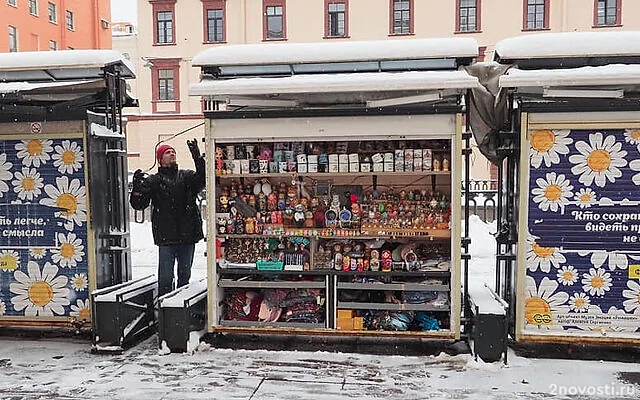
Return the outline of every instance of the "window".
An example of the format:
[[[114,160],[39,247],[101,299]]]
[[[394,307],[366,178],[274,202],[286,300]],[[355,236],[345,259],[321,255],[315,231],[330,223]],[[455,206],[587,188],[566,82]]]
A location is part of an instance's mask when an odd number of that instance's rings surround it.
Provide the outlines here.
[[[179,80],[180,66],[181,58],[172,58],[170,59],[155,59],[151,60],[152,92],[152,109],[153,113],[180,113],[180,84]]]
[[[38,5],[37,0],[29,0],[29,10],[30,14],[34,15],[38,15]]]
[[[159,91],[158,100],[174,100],[174,71],[171,69],[158,69],[158,83]]]
[[[157,28],[157,44],[167,44],[174,43],[173,34],[173,13],[168,11],[161,11],[156,14]]]
[[[207,42],[224,42],[223,33],[223,10],[219,9],[207,10]]]
[[[390,34],[400,35],[405,34],[413,34],[413,8],[414,0],[390,0],[391,10],[391,25]]]
[[[487,46],[479,46],[478,49],[478,56],[477,61],[479,62],[483,62],[485,61]]]
[[[9,52],[17,52],[18,50],[18,45],[17,28],[13,26],[9,25],[8,29],[9,37]]]
[[[225,21],[226,1],[222,0],[202,0],[203,4],[204,26],[205,30],[204,35],[204,41],[208,43],[225,42]]]
[[[57,50],[57,42],[53,40],[50,40],[49,43],[49,50],[53,51]]]
[[[456,12],[457,16],[456,23],[456,32],[476,32],[480,31],[480,9],[479,0],[457,0],[457,5]]]
[[[48,2],[48,20],[53,23],[57,23],[57,8],[56,4]]]
[[[66,25],[67,29],[72,30],[74,30],[74,16],[72,11],[66,10],[65,14],[66,16]]]
[[[344,1],[339,1],[325,0],[325,8],[326,18],[325,27],[325,37],[347,37],[348,35],[347,25],[348,17],[348,3]]]
[[[548,29],[549,11],[549,0],[525,0],[524,23],[523,25],[525,30]]]
[[[263,0],[264,12],[264,29],[263,36],[264,40],[285,39],[286,37],[285,14],[285,3],[281,0]]]
[[[148,0],[152,5],[153,18],[154,22],[154,45],[160,45],[175,44],[175,39],[176,35],[174,18],[175,14],[175,6],[176,0]]]
[[[621,4],[622,0],[595,0],[594,26],[600,26],[621,25]]]
[[[7,4],[12,6],[17,7],[17,0],[7,0]]]

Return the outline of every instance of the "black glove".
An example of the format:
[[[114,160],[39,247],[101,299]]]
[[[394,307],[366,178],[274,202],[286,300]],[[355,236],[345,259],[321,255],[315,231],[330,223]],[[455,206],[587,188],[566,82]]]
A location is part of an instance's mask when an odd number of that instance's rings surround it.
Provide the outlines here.
[[[143,171],[141,169],[137,169],[134,173],[132,183],[133,187],[133,191],[139,192],[142,184],[145,178]]]
[[[193,140],[187,140],[187,145],[191,153],[193,159],[196,160],[201,158],[202,156],[198,146],[197,139],[194,138]]]

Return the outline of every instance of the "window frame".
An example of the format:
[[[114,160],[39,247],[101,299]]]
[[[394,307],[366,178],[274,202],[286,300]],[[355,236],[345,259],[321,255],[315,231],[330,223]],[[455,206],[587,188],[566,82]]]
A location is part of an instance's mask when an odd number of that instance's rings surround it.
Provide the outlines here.
[[[48,2],[47,9],[48,21],[51,23],[58,24],[57,5],[57,4],[50,2]]]
[[[201,0],[203,7],[203,43],[226,43],[226,1],[222,0]],[[209,21],[208,12],[213,10],[221,10],[222,14],[221,22],[222,28],[222,36],[220,40],[215,40],[211,41],[210,38]]]
[[[17,8],[18,4],[18,0],[7,0],[7,4],[10,6],[15,7]]]
[[[30,0],[28,1],[28,5],[29,13],[32,15],[37,16],[39,15],[38,12],[39,7],[38,0]],[[33,7],[33,11],[32,9]]]
[[[529,16],[528,9],[530,0],[523,0],[523,20],[522,31],[531,31],[546,30],[550,29],[549,27],[550,11],[550,0],[544,0],[543,8],[544,6],[543,15],[543,27],[528,27],[528,14]]]
[[[65,10],[65,24],[67,29],[71,31],[75,31],[75,24],[74,15],[72,11],[70,10]]]
[[[389,0],[389,35],[394,36],[413,35],[415,31],[414,32],[415,8],[415,0]],[[409,1],[409,33],[402,32],[396,33],[394,27],[395,29],[395,12],[394,8],[396,1]]]
[[[263,20],[263,41],[270,41],[287,40],[286,13],[286,0],[263,0],[262,4]],[[268,26],[269,17],[267,14],[267,10],[271,7],[281,7],[282,11],[282,37],[268,37],[268,31],[269,33]]]
[[[611,24],[606,24],[606,8],[606,2],[610,0],[594,0],[593,19],[593,27],[596,28],[603,27],[622,26],[622,0],[616,0],[616,8],[615,23]],[[601,1],[605,1],[605,24],[598,24],[598,6]]]
[[[57,51],[58,49],[57,41],[53,40],[49,40],[49,51]]]
[[[8,25],[8,51],[11,52],[18,52],[19,50],[18,33],[18,29],[17,27],[12,25]]]
[[[324,38],[349,38],[349,0],[324,0],[324,13],[325,19],[324,28],[325,26]],[[336,13],[342,13],[344,18],[344,24],[343,31],[342,35],[332,35],[331,32],[332,28],[331,23],[331,12],[329,9],[331,4],[342,4],[344,7],[344,11]]]
[[[481,21],[482,9],[481,4],[482,4],[481,0],[475,0],[475,14],[476,12],[475,21],[475,30],[461,30],[461,0],[456,0],[456,8],[455,15],[456,19],[455,24],[455,33],[477,33],[481,32]]]
[[[159,113],[164,114],[173,114],[180,113],[180,64],[181,58],[168,58],[166,59],[155,59],[151,60],[152,66],[151,65],[152,95],[151,101],[152,105],[152,112],[155,114]],[[174,98],[169,100],[160,100],[160,70],[173,70],[173,90]],[[158,103],[174,103],[175,105],[174,111],[158,111]]]
[[[153,46],[159,46],[176,45],[176,20],[175,5],[177,0],[148,0],[152,7],[153,35]],[[159,36],[158,12],[171,12],[171,24],[172,36],[170,42],[162,43],[159,42],[160,34]]]

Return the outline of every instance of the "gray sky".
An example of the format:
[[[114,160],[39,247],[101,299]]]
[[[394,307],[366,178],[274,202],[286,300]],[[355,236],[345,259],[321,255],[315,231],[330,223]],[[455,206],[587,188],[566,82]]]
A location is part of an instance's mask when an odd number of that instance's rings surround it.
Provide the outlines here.
[[[131,22],[137,26],[137,0],[111,0],[111,18],[112,22]]]

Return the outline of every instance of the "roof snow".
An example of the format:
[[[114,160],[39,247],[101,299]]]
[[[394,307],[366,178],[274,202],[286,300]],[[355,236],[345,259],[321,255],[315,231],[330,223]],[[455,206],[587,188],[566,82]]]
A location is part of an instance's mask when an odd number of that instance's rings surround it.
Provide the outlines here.
[[[496,56],[502,59],[555,58],[566,57],[591,57],[614,56],[640,56],[640,31],[607,31],[605,32],[576,32],[546,33],[525,35],[502,40],[497,43],[495,48]]]
[[[472,38],[433,38],[431,39],[407,39],[376,41],[359,41],[304,43],[280,43],[231,45],[215,47],[202,51],[193,58],[192,66],[264,65],[269,64],[288,63],[292,64],[303,63],[324,63],[358,61],[410,59],[449,58],[478,57],[478,42]]]

